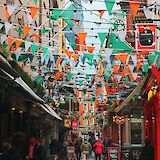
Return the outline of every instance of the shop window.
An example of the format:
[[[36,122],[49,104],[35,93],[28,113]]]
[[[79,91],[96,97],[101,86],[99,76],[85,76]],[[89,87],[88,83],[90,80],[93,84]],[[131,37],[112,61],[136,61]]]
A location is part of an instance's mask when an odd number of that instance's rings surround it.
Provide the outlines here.
[[[135,121],[137,120],[131,122],[131,144],[134,145],[141,145],[142,143],[142,122],[140,120],[138,121],[139,120]]]

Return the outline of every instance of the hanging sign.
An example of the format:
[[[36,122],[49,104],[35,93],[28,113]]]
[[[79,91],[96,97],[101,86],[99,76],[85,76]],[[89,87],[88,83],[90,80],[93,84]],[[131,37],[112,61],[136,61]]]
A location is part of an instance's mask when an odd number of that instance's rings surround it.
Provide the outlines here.
[[[150,24],[137,24],[136,29],[136,50],[143,51],[148,51],[155,50],[156,48],[156,25],[154,24],[148,23]]]
[[[71,119],[65,119],[64,122],[64,126],[68,128],[72,127],[71,126]]]
[[[116,124],[121,125],[125,122],[125,117],[123,116],[117,116],[119,115],[115,116],[114,115],[113,120]]]
[[[72,127],[73,129],[77,129],[78,127],[78,120],[73,120],[72,123]]]
[[[120,148],[116,147],[108,147],[108,160],[120,160]]]

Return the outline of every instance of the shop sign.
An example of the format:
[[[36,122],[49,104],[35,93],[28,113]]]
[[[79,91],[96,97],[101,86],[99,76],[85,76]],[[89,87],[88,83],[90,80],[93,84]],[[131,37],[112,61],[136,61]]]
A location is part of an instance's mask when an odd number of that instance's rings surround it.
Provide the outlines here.
[[[77,129],[78,127],[78,120],[73,120],[72,123],[72,127],[73,129]]]
[[[64,122],[64,126],[68,128],[72,127],[71,126],[71,119],[65,119]]]
[[[137,24],[136,27],[136,49],[139,51],[148,51],[155,50],[156,48],[156,25],[151,23],[148,23],[144,24]]]
[[[120,148],[116,147],[108,147],[108,160],[120,160]]]
[[[119,125],[122,125],[125,121],[125,117],[123,116],[117,116],[119,115],[113,117],[113,122],[114,122]]]

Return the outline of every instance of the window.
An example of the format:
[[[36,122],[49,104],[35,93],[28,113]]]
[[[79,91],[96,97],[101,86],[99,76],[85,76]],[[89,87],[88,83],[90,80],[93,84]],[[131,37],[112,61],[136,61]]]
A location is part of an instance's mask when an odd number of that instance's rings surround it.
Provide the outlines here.
[[[88,125],[88,119],[86,118],[84,118],[84,125]]]
[[[133,122],[131,119],[131,144],[134,145],[141,145],[142,143],[142,124],[141,120],[139,120],[137,119],[136,121],[136,118]]]
[[[93,125],[94,125],[94,118],[91,118],[90,120],[90,124]]]
[[[92,114],[94,111],[94,105],[92,103],[90,108],[91,112]]]

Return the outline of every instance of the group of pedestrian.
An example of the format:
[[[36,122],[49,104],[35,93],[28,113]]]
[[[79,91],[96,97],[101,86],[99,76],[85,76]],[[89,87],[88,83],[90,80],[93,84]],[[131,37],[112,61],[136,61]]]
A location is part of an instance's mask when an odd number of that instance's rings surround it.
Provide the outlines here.
[[[30,137],[28,141],[26,141],[24,136],[21,132],[17,132],[17,133],[13,135],[13,136],[6,139],[2,142],[0,152],[0,156],[1,160],[47,160],[46,151],[44,147],[41,142],[41,140],[40,138]]]
[[[88,140],[83,140],[80,136],[80,139],[79,137],[75,144],[75,148],[77,159],[78,160],[80,160],[82,158],[84,160],[90,159],[88,158],[91,157],[93,158],[93,152],[94,154],[95,160],[101,160],[102,156],[104,152],[104,149],[111,146],[111,139],[110,141],[107,137],[103,143],[100,137],[98,140],[95,140],[94,136],[92,137],[87,141]]]

